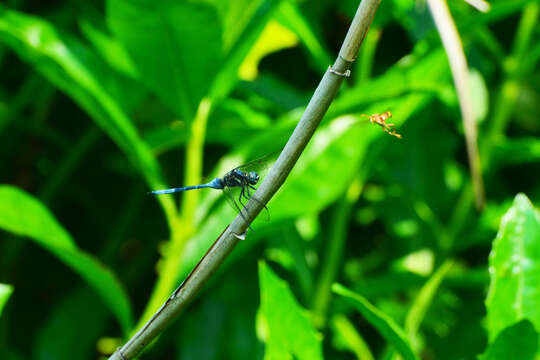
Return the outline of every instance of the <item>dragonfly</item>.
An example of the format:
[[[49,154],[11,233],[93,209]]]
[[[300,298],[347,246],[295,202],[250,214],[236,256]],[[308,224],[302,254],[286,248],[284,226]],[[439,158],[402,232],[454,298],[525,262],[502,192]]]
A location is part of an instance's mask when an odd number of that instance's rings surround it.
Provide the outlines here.
[[[268,214],[268,208],[251,194],[257,189],[256,186],[261,179],[262,173],[267,170],[272,162],[275,153],[270,154],[237,167],[229,171],[221,177],[217,177],[208,183],[197,185],[159,190],[149,192],[149,194],[159,195],[163,194],[167,194],[205,188],[209,188],[221,190],[226,194],[229,202],[239,213],[245,219],[242,209],[245,208],[243,200],[253,199],[262,204]],[[234,194],[239,189],[237,201]],[[237,204],[240,203],[241,207]]]

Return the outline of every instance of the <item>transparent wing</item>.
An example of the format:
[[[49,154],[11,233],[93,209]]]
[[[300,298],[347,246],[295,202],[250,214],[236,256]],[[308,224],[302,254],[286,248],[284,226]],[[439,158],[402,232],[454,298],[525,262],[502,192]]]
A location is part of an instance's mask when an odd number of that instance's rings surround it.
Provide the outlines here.
[[[242,188],[236,188],[226,187],[222,190],[228,203],[235,211],[237,213],[241,214],[244,218],[245,219],[247,214],[243,204],[246,204],[245,200],[242,200],[242,203],[239,203],[239,197],[241,189]]]
[[[253,198],[253,200],[258,201],[254,194],[255,190],[251,189],[239,187],[226,187],[222,190],[230,206],[238,213],[239,213],[246,219],[247,214],[247,210],[245,206],[249,200],[249,199]],[[264,207],[266,214],[266,221],[270,221],[270,215],[267,207],[265,205]]]
[[[261,177],[269,170],[277,158],[281,150],[279,150],[266,155],[261,157],[239,166],[232,170],[240,170],[244,172],[248,172],[253,171],[257,172]]]

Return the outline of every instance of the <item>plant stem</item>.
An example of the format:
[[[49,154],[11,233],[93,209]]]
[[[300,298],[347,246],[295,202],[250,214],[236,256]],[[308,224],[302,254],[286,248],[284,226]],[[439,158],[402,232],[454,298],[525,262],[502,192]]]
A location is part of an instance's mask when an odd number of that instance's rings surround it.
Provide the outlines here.
[[[342,197],[337,204],[334,212],[329,236],[328,237],[328,249],[324,252],[325,255],[320,277],[316,289],[312,308],[315,315],[315,323],[317,327],[323,327],[326,322],[326,314],[332,295],[331,286],[337,276],[339,271],[347,237],[347,227],[349,223],[351,212],[361,193],[363,181],[357,179],[350,184],[346,195]]]
[[[529,3],[524,9],[520,21],[514,42],[514,46],[511,54],[505,59],[504,75],[504,79],[496,97],[497,99],[492,117],[491,125],[480,148],[481,148],[482,161],[484,169],[490,169],[492,160],[491,153],[493,148],[499,139],[503,137],[509,121],[514,111],[522,80],[527,74],[522,72],[518,65],[526,61],[528,53],[525,50],[530,47],[531,38],[534,33],[535,26],[540,10],[540,5],[537,3]],[[461,193],[456,211],[449,223],[449,234],[451,238],[457,236],[466,224],[472,209],[473,194],[471,184],[467,183]]]
[[[465,132],[466,146],[469,164],[475,196],[476,206],[479,210],[483,208],[485,199],[484,187],[480,162],[480,157],[478,149],[476,121],[473,111],[474,106],[471,100],[469,84],[469,73],[466,59],[460,38],[445,0],[427,0],[428,4],[435,22],[448,58],[456,89],[458,96]]]
[[[193,235],[194,229],[194,216],[198,202],[199,192],[195,191],[188,191],[183,194],[183,200],[181,204],[180,216],[175,223],[171,232],[171,239],[161,263],[160,274],[149,301],[138,323],[138,327],[143,326],[159,308],[166,299],[174,287],[177,280],[178,270],[185,245],[188,239]],[[204,142],[206,130],[206,126],[212,103],[207,99],[203,99],[200,103],[191,127],[191,135],[186,147],[186,166],[184,184],[200,184],[202,177],[202,169]]]
[[[380,0],[363,0],[360,4],[343,44],[338,57],[331,69],[327,70],[308,105],[301,119],[276,162],[254,195],[246,205],[247,214],[243,217],[239,214],[225,230],[197,265],[189,276],[145,325],[122,347],[112,355],[109,359],[125,360],[134,358],[157,336],[162,332],[195,297],[232,250],[239,240],[245,238],[245,232],[249,225],[284,182],[316,129],[337,93],[344,76],[340,75],[349,70],[353,61],[373,19]]]

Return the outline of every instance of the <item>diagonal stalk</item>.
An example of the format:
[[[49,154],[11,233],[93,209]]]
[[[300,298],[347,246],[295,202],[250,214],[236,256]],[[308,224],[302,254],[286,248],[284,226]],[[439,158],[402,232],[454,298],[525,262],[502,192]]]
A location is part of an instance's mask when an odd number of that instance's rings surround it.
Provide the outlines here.
[[[109,359],[120,360],[133,359],[166,328],[198,293],[240,240],[245,238],[245,232],[249,225],[277,191],[284,182],[315,131],[336,95],[338,90],[356,57],[360,46],[369,28],[379,4],[381,0],[363,0],[359,6],[334,65],[327,70],[309,103],[301,119],[276,162],[254,195],[246,205],[247,212],[244,216],[238,215],[219,237],[188,277],[173,293],[169,298],[147,323],[124,345],[115,352]]]

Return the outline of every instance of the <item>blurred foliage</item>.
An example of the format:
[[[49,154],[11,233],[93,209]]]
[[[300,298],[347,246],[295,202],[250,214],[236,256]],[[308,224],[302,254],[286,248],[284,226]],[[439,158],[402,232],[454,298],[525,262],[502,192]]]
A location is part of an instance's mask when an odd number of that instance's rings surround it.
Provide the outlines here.
[[[540,218],[533,204],[540,202],[540,70],[540,29],[538,21],[540,6],[536,0],[492,0],[490,12],[481,13],[464,1],[448,1],[467,56],[487,202],[482,212],[475,210],[460,112],[448,62],[425,1],[383,0],[353,70],[287,181],[269,204],[270,219],[257,219],[246,239],[239,244],[199,297],[142,357],[150,359],[316,359],[416,359],[531,359],[538,356],[540,253]],[[95,359],[110,353],[147,319],[183,279],[236,214],[216,191],[199,190],[177,196],[145,196],[147,190],[192,184],[220,174],[237,165],[283,147],[326,68],[335,57],[358,5],[358,1],[231,0],[227,1],[127,0],[64,1],[8,0],[0,4],[0,224],[0,359]],[[391,137],[360,115],[391,111],[401,140]]]

